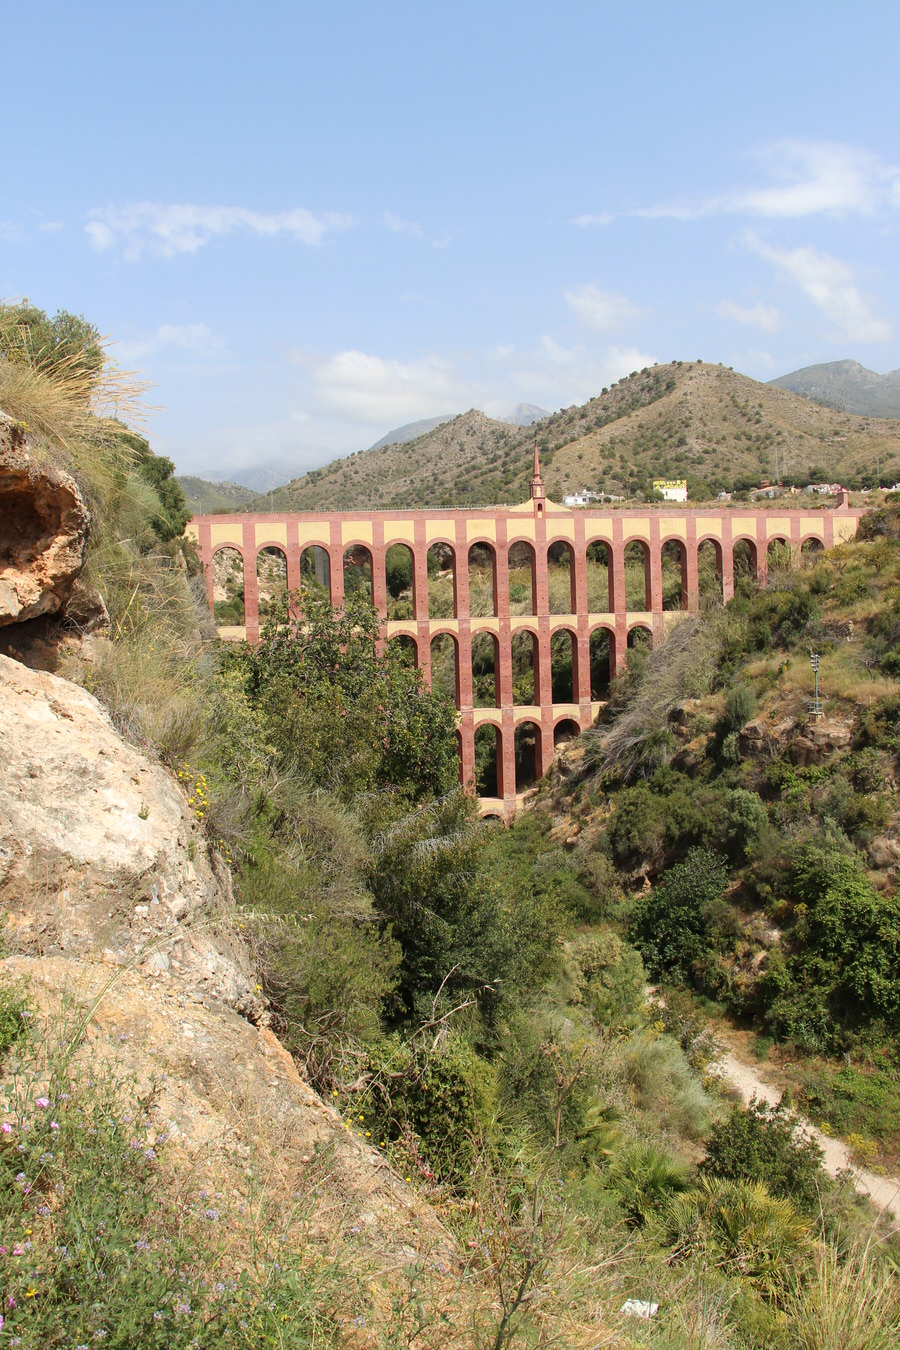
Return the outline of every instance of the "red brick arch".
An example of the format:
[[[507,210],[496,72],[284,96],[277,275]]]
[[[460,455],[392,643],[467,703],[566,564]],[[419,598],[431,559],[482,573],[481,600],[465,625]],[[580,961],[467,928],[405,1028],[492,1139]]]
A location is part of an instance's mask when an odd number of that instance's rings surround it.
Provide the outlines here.
[[[624,599],[624,549],[633,540],[644,545],[650,600],[649,624],[654,645],[664,637],[661,583],[661,548],[670,539],[683,545],[687,610],[699,607],[698,546],[709,540],[715,547],[725,601],[734,594],[733,547],[742,538],[754,545],[761,579],[770,537],[786,537],[796,554],[810,537],[827,547],[855,534],[860,513],[842,506],[830,512],[729,507],[714,509],[639,508],[613,511],[569,510],[547,500],[539,474],[533,481],[533,499],[522,506],[479,509],[209,516],[196,516],[188,528],[207,567],[208,599],[212,608],[211,562],[214,552],[230,546],[241,556],[245,583],[245,627],[236,634],[256,642],[260,633],[255,569],[246,562],[264,547],[283,549],[288,559],[288,585],[298,586],[300,552],[314,544],[326,551],[330,562],[333,603],[343,600],[343,557],[346,547],[363,546],[371,553],[375,607],[386,614],[385,555],[392,543],[406,545],[414,557],[414,617],[387,623],[386,637],[404,634],[415,640],[420,669],[430,679],[431,641],[441,633],[449,634],[455,644],[462,782],[473,781],[475,726],[488,722],[498,728],[498,774],[503,788],[501,809],[508,818],[515,809],[515,727],[524,720],[536,721],[539,772],[545,772],[552,759],[555,726],[572,716],[583,730],[590,725],[598,707],[591,699],[590,637],[601,627],[609,633],[611,679],[624,669],[629,632],[637,625],[649,626],[646,612],[628,613]],[[471,643],[478,631],[490,631],[497,641],[499,707],[475,711],[472,699]],[[455,581],[454,619],[428,618],[427,551],[435,544],[452,550]],[[476,542],[492,548],[497,615],[491,619],[472,618],[469,602],[468,551]],[[532,547],[534,560],[533,595],[536,614],[512,616],[509,598],[509,548],[518,542]],[[547,549],[556,542],[571,546],[573,613],[566,615],[549,613]],[[573,634],[574,705],[553,705],[550,660],[551,636],[562,628]],[[511,644],[513,635],[524,630],[533,636],[536,660],[534,705],[513,705]],[[588,611],[586,549],[594,542],[606,547],[609,570],[609,621]]]

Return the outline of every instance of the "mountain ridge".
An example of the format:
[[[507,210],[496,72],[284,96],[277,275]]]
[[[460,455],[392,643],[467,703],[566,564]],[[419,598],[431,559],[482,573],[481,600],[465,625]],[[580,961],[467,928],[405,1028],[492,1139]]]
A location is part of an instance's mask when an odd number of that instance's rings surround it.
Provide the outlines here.
[[[826,406],[848,413],[883,418],[900,419],[900,369],[879,375],[851,358],[837,361],[816,364],[796,370],[769,382],[772,386],[787,390]]]
[[[385,446],[331,462],[256,500],[250,510],[325,510],[514,504],[528,497],[533,445],[538,444],[548,492],[554,499],[585,486],[623,496],[649,495],[654,477],[687,478],[691,500],[708,499],[718,491],[752,486],[766,480],[858,482],[878,470],[900,477],[900,420],[871,420],[820,406],[793,392],[758,382],[723,366],[694,361],[652,366],[631,374],[582,405],[565,408],[527,427],[514,427],[473,409],[402,446]]]

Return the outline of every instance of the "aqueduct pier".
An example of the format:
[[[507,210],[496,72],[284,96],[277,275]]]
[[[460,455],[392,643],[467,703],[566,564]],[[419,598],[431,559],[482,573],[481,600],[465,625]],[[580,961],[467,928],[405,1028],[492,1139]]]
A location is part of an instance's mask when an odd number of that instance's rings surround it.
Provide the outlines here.
[[[535,777],[547,771],[562,733],[587,729],[602,705],[604,691],[594,681],[592,641],[602,638],[608,680],[621,669],[637,632],[656,644],[677,615],[663,605],[663,557],[681,562],[680,610],[696,610],[700,604],[699,561],[703,548],[712,550],[723,601],[733,597],[736,556],[741,554],[764,584],[773,545],[787,546],[796,560],[810,548],[829,548],[854,536],[862,512],[846,508],[846,497],[832,510],[790,510],[753,508],[570,510],[547,499],[536,463],[530,500],[520,506],[483,509],[380,510],[372,512],[199,515],[187,525],[204,566],[211,613],[213,609],[213,558],[221,549],[235,550],[243,567],[244,625],[219,627],[222,638],[259,640],[258,554],[283,554],[288,589],[301,589],[301,558],[308,549],[335,606],[344,600],[345,557],[368,558],[372,604],[385,619],[386,638],[406,640],[426,681],[431,679],[432,642],[446,633],[454,646],[462,782],[474,782],[477,735],[482,727],[495,729],[496,796],[482,797],[482,810],[510,818],[517,806],[517,730],[529,724]],[[387,549],[402,544],[411,554],[411,615],[388,618]],[[434,617],[429,602],[429,551],[437,546],[452,569],[452,616]],[[473,693],[473,643],[494,643],[494,706],[477,706]],[[513,688],[513,642],[529,634],[533,659],[530,703],[516,701]],[[473,551],[489,562],[491,600],[486,614],[472,613],[468,564]],[[563,701],[555,701],[552,656],[561,633],[571,644],[571,678]],[[531,596],[522,613],[510,598],[510,554],[530,562]],[[626,550],[632,559],[638,548],[643,556],[643,608],[627,607],[625,582]],[[605,610],[591,610],[588,600],[588,560],[605,558],[608,593]],[[552,562],[562,556],[568,569],[568,613],[551,612],[549,580]]]

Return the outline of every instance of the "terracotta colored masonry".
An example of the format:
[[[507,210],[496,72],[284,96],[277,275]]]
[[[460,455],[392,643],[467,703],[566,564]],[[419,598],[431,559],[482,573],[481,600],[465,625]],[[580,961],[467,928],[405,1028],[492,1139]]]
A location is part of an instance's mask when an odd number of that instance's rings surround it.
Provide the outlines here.
[[[213,605],[212,559],[219,548],[233,548],[244,563],[245,628],[220,629],[223,637],[259,640],[256,556],[263,548],[278,548],[286,557],[288,588],[299,588],[301,551],[315,544],[329,558],[332,604],[343,602],[343,554],[348,547],[365,548],[371,557],[373,603],[383,616],[387,611],[385,556],[390,544],[406,544],[413,557],[413,619],[386,622],[386,638],[410,637],[426,681],[430,679],[431,640],[448,632],[456,642],[461,778],[467,784],[474,780],[475,730],[484,724],[497,728],[498,798],[482,802],[482,810],[509,817],[516,809],[515,728],[526,721],[535,724],[536,770],[542,775],[553,761],[555,730],[564,722],[588,728],[601,705],[591,699],[590,636],[598,628],[608,631],[611,678],[623,668],[630,632],[643,626],[657,643],[673,615],[662,610],[662,547],[670,541],[678,546],[681,562],[683,607],[691,611],[699,606],[698,549],[707,540],[713,546],[725,601],[734,594],[734,547],[747,540],[760,582],[766,579],[768,545],[776,539],[789,544],[795,555],[809,539],[827,548],[855,535],[861,512],[848,510],[844,496],[836,510],[679,509],[570,510],[547,500],[536,463],[531,499],[520,506],[464,510],[411,510],[309,514],[196,516],[188,527],[204,564],[211,612]],[[429,619],[427,553],[432,544],[448,545],[454,556],[455,618]],[[493,556],[495,615],[473,618],[469,602],[468,552],[475,543],[489,546]],[[495,637],[496,708],[473,708],[472,638],[481,631]],[[513,703],[512,637],[522,630],[533,634],[536,704],[524,707]],[[509,548],[520,542],[531,548],[533,615],[510,615]],[[548,587],[548,548],[556,542],[570,545],[571,613],[550,614]],[[551,635],[565,629],[572,640],[573,703],[553,704],[551,680]],[[586,549],[592,543],[606,545],[609,581],[608,609],[602,613],[588,613]],[[645,610],[628,612],[625,601],[625,549],[633,540],[643,547],[645,566]]]

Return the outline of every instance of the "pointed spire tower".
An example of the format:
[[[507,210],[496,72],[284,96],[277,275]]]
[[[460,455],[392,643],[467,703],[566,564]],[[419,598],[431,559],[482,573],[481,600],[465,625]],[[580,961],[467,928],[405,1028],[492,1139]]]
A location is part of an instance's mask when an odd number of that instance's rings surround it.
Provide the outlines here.
[[[543,504],[546,500],[546,492],[541,473],[537,441],[535,439],[530,499],[541,506],[536,505],[536,514],[543,514]]]

